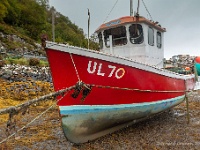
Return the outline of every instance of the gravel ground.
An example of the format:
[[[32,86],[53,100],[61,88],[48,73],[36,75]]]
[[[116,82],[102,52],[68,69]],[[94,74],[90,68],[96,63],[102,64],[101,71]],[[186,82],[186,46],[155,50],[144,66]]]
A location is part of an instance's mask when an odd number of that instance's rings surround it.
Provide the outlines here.
[[[196,91],[189,97],[189,110],[190,122],[188,125],[187,118],[186,106],[185,102],[177,106],[172,109],[161,114],[121,130],[105,136],[90,142],[78,145],[71,143],[65,138],[61,128],[59,114],[56,106],[46,113],[39,119],[34,122],[29,126],[21,131],[16,135],[0,145],[0,149],[5,150],[9,149],[14,150],[58,150],[56,149],[63,150],[94,150],[92,149],[101,150],[167,150],[171,149],[184,150],[200,150],[200,96]],[[44,107],[50,107],[45,103],[40,106],[31,107],[28,113],[23,116],[18,116],[17,121],[16,130],[20,128],[24,125],[32,120],[39,114],[45,111]],[[0,123],[0,142],[6,138],[6,123],[2,121]],[[10,129],[10,133],[13,133],[14,131]]]

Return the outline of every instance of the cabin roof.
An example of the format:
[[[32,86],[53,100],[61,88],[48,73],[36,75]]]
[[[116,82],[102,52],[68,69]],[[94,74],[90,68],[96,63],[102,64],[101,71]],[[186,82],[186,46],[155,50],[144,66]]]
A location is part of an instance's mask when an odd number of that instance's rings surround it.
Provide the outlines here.
[[[152,27],[153,27],[162,32],[166,32],[166,29],[162,27],[157,23],[159,22],[154,22],[147,19],[141,16],[127,16],[123,17],[113,20],[110,21],[101,25],[96,31],[97,32],[107,29],[114,27],[115,27],[126,24],[131,23],[144,23]]]

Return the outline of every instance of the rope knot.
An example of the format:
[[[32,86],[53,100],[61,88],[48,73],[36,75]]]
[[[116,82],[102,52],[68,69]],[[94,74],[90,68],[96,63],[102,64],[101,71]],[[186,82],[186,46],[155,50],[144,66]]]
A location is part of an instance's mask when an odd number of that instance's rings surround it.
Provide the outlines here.
[[[85,101],[84,100],[90,92],[91,90],[91,86],[89,85],[87,85],[81,81],[79,82],[77,82],[75,86],[74,91],[71,95],[73,98],[77,98],[81,92],[82,96],[81,101]]]

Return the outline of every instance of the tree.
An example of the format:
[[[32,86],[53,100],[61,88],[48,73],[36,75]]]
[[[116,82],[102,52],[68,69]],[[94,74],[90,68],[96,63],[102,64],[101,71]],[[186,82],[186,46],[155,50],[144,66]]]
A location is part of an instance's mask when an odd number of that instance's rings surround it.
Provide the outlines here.
[[[2,2],[0,2],[0,21],[1,23],[6,16],[8,12],[7,8],[9,5],[7,1],[8,0],[2,0]]]
[[[42,8],[44,7],[40,5],[34,1],[30,0],[23,0],[23,3],[20,4],[21,12],[20,20],[19,25],[21,27],[27,30],[27,32],[33,39],[38,40],[40,36],[40,32],[41,34],[44,29],[45,29],[46,21],[46,9]]]
[[[8,12],[5,18],[4,17],[4,22],[5,22],[11,25],[17,25],[19,21],[20,17],[20,9],[18,4],[18,0],[7,0],[8,4],[6,7],[7,7],[7,12]]]
[[[53,7],[49,9],[49,0],[0,0],[0,21],[12,26],[13,31],[20,33],[19,35],[25,35],[35,40],[39,41],[40,39],[41,34],[44,33],[51,39],[52,35],[52,11]],[[87,40],[85,36],[84,35],[83,29],[79,28],[78,26],[71,22],[69,18],[55,11],[55,37],[56,41],[61,42],[66,42],[70,44],[71,45],[87,48]],[[91,40],[90,47],[92,49],[97,49],[96,46],[98,44]]]

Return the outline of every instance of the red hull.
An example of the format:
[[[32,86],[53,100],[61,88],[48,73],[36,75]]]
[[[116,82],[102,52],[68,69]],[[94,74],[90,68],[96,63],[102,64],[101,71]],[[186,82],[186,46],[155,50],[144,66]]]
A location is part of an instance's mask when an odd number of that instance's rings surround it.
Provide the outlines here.
[[[75,105],[102,105],[125,104],[138,103],[158,101],[177,97],[185,94],[185,90],[192,89],[194,86],[194,77],[184,79],[184,77],[176,78],[171,77],[166,75],[160,74],[143,69],[114,62],[111,62],[100,59],[102,55],[101,54],[99,59],[81,55],[73,54],[70,55],[68,52],[52,49],[46,49],[47,54],[49,61],[52,74],[53,81],[54,87],[56,91],[76,84],[80,77],[80,80],[87,84],[92,84],[97,85],[110,86],[107,88],[103,88],[93,87],[90,93],[82,103],[80,95],[77,99],[72,98],[69,92],[59,103],[60,106]],[[135,90],[114,89],[110,87],[116,87],[122,88],[135,89]],[[119,57],[119,61],[124,59],[120,58]],[[152,67],[154,71],[156,69]]]

